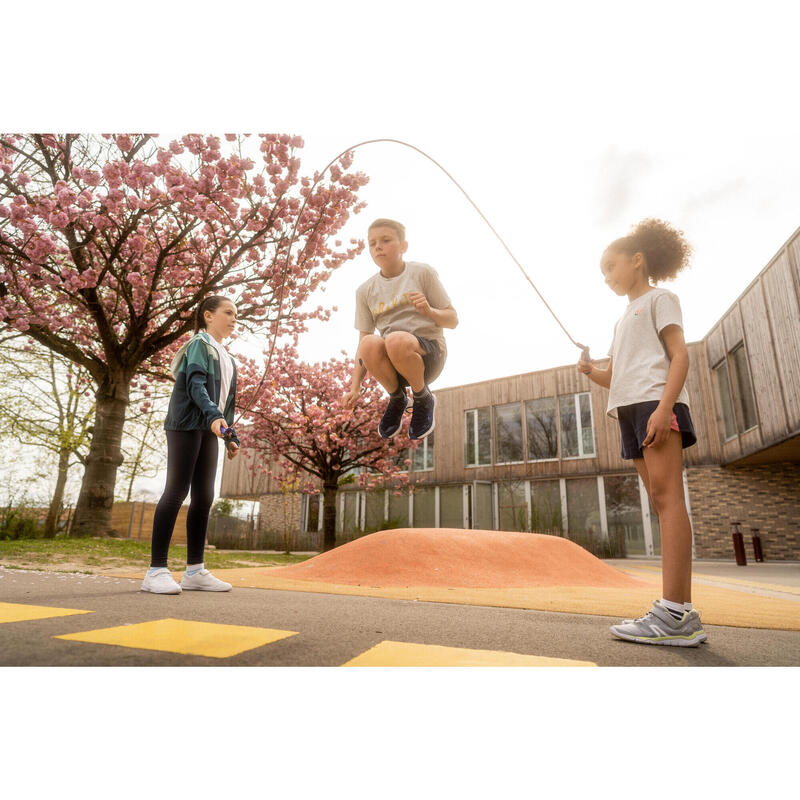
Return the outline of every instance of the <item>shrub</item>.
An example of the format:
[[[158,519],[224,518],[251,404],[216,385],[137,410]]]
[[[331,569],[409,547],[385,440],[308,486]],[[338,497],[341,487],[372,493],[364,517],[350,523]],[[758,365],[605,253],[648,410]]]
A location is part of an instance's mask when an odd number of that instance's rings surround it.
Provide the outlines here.
[[[0,519],[0,540],[9,540],[41,538],[43,531],[43,525],[36,515],[26,508],[10,508],[5,511]]]

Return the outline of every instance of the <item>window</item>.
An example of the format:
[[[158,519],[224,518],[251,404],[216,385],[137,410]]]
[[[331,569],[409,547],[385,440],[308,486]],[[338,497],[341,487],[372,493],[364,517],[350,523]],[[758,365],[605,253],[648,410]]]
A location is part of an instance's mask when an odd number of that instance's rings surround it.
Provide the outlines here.
[[[445,528],[464,528],[464,492],[463,485],[447,485],[439,487],[440,513],[440,527]]]
[[[758,425],[758,418],[745,346],[741,341],[729,352],[727,357],[713,367],[718,400],[723,424],[724,442]]]
[[[722,360],[713,369],[717,391],[717,395],[722,416],[724,435],[724,440],[726,441],[736,436],[737,431],[730,388],[728,366],[726,360]]]
[[[562,535],[562,513],[560,487],[559,480],[548,480],[544,481],[535,481],[531,483],[531,520],[530,529],[534,532]]]
[[[743,343],[739,343],[730,353],[733,376],[733,383],[735,387],[735,397],[741,433],[757,426],[758,420],[746,352]]]
[[[635,474],[604,476],[604,486],[609,540],[612,546],[612,552],[616,555],[647,555],[640,494],[639,481]]]
[[[569,538],[592,552],[598,547],[602,538],[601,524],[597,481],[595,477],[566,480],[567,510],[568,534]]]
[[[435,528],[435,487],[416,488],[413,493],[413,527]]]
[[[402,528],[409,527],[409,502],[408,493],[405,491],[396,495],[394,491],[390,490],[389,499],[389,520],[393,526]]]
[[[305,523],[304,530],[308,532],[315,532],[319,530],[320,524],[320,518],[322,498],[322,493],[314,495],[304,495],[305,509]]]
[[[385,519],[385,490],[374,490],[366,493],[365,522],[366,529],[374,531],[380,529]]]
[[[496,463],[500,464],[509,463],[518,463],[523,462],[522,418],[520,402],[494,407],[496,447]]]
[[[431,432],[426,438],[422,440],[416,448],[410,449],[409,456],[412,462],[411,466],[412,470],[416,472],[433,470],[434,466],[434,448],[435,444],[434,439],[435,432]]]
[[[467,410],[465,414],[465,467],[471,467],[491,464],[491,428],[490,407]]]
[[[361,492],[356,491],[346,491],[342,493],[344,498],[343,503],[343,512],[340,519],[339,531],[347,533],[360,529]]]
[[[527,502],[525,490],[525,483],[520,481],[511,481],[498,483],[499,530],[514,531],[528,531],[527,510]]]
[[[584,457],[594,456],[595,452],[593,433],[591,402],[591,397],[589,393],[581,393],[572,395],[563,395],[558,397],[561,429],[561,458]]]
[[[525,401],[528,460],[532,461],[554,459],[558,458],[557,417],[554,397]]]

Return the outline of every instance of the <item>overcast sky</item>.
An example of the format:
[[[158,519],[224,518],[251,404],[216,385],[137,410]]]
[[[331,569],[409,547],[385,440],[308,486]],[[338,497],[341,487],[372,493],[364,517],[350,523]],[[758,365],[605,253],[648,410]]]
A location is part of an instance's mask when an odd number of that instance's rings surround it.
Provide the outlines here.
[[[681,298],[687,340],[700,340],[800,224],[796,25],[782,4],[760,3],[755,11],[734,3],[561,3],[521,12],[518,3],[462,4],[405,3],[401,12],[377,12],[373,3],[344,3],[316,7],[303,18],[295,11],[240,4],[235,24],[209,4],[159,6],[157,26],[129,20],[113,26],[115,41],[138,49],[146,42],[148,56],[99,71],[96,53],[80,47],[71,53],[69,90],[53,92],[49,73],[30,67],[48,93],[47,102],[27,84],[11,83],[6,128],[92,130],[153,129],[170,136],[182,131],[283,131],[304,136],[303,173],[310,175],[351,144],[377,137],[401,138],[428,152],[458,180],[502,236],[574,338],[589,345],[596,358],[606,354],[613,325],[626,304],[603,285],[598,265],[603,247],[644,217],[658,215],[684,230],[695,251],[691,269],[667,285]],[[448,178],[419,154],[394,144],[374,144],[357,150],[354,167],[371,176],[362,194],[369,206],[349,222],[342,235],[362,238],[370,221],[379,215],[399,219],[407,226],[409,258],[435,266],[459,314],[460,327],[447,333],[449,360],[435,386],[444,387],[572,363],[578,355],[484,222]],[[309,361],[354,351],[357,335],[353,327],[355,288],[377,269],[366,253],[334,274],[318,301],[339,307],[329,323],[315,324],[300,346]],[[86,37],[108,35],[109,17],[96,15],[85,30]],[[213,40],[213,53],[180,52],[201,37]],[[10,63],[24,55],[19,40],[10,42]]]

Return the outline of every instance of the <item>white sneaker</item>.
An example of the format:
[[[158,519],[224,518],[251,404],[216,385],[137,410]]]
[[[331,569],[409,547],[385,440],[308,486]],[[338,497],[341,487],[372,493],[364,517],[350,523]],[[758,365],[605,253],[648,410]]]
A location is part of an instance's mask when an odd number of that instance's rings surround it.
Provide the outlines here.
[[[154,573],[146,575],[141,586],[141,591],[164,594],[180,594],[182,590],[180,586],[175,582],[167,568],[160,568]]]
[[[215,577],[207,569],[203,569],[189,577],[185,572],[181,580],[180,588],[184,590],[218,591],[229,591],[233,588],[231,584],[220,580]]]

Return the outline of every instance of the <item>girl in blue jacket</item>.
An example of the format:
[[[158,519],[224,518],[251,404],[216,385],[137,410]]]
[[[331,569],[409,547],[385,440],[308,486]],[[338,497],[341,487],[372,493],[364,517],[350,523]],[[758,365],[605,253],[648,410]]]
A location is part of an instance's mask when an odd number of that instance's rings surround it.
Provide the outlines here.
[[[175,381],[164,426],[168,445],[167,482],[154,514],[150,565],[141,587],[143,591],[166,594],[179,594],[182,590],[229,591],[232,585],[216,578],[203,566],[204,550],[209,515],[214,496],[214,486],[218,454],[218,439],[223,438],[222,428],[233,424],[237,374],[235,362],[222,345],[222,341],[233,333],[236,321],[236,308],[229,299],[219,296],[209,296],[197,307],[194,337],[175,355],[171,369]],[[191,499],[187,517],[187,567],[179,585],[173,579],[167,566],[167,554],[175,523],[182,504],[191,489]],[[226,441],[227,455],[231,459],[237,455],[240,444],[234,432]]]

